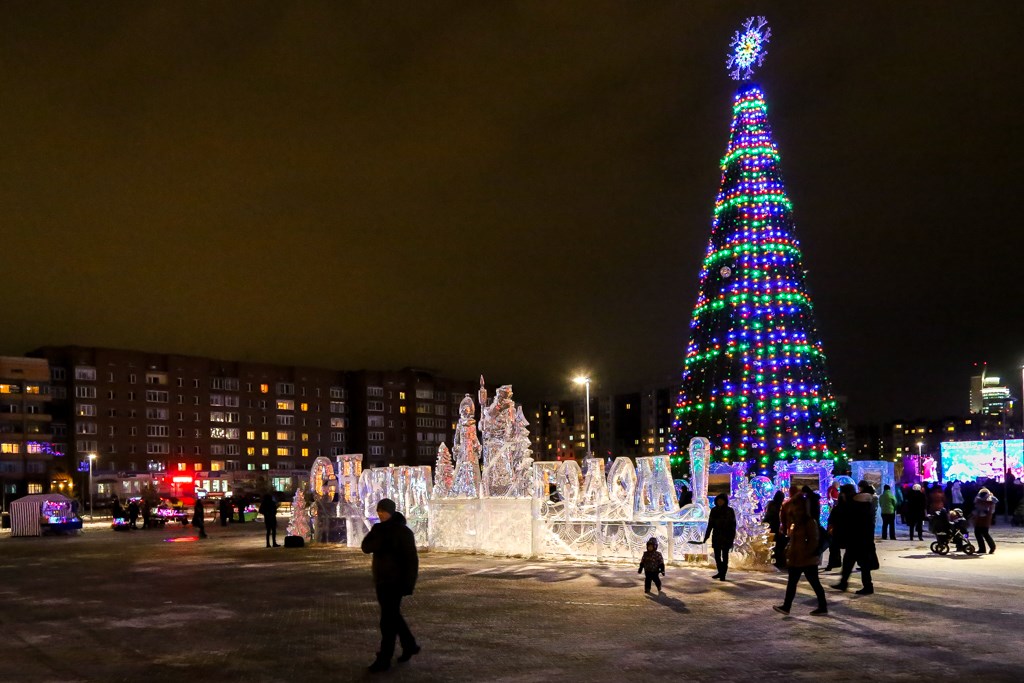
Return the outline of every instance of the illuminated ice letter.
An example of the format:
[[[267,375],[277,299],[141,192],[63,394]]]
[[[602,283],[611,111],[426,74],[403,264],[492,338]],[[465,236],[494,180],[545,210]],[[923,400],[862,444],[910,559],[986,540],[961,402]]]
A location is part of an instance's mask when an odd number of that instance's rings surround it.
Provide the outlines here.
[[[650,517],[678,511],[678,501],[675,495],[675,489],[671,476],[670,465],[668,456],[650,456],[637,458],[637,482],[634,513],[638,517]]]

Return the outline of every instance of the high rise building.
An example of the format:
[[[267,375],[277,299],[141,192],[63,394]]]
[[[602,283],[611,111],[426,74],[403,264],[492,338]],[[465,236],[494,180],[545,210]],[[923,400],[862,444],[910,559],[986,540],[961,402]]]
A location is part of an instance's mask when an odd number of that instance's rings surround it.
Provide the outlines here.
[[[969,410],[971,414],[982,414],[994,417],[1000,417],[1011,414],[1014,408],[1014,401],[1009,387],[1002,384],[999,376],[988,374],[986,365],[982,364],[980,373],[971,377],[970,384]]]

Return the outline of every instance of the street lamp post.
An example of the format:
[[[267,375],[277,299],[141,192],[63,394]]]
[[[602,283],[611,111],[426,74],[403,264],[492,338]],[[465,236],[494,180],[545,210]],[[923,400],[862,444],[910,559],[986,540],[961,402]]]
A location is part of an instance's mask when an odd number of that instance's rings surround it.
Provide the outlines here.
[[[88,454],[89,466],[89,499],[90,521],[93,521],[94,517],[93,481],[93,463],[96,457],[97,457],[95,453]]]
[[[585,401],[586,457],[592,457],[591,446],[590,404],[590,398],[589,391],[591,379],[586,376],[576,376],[573,381],[577,384],[581,384],[585,386]]]

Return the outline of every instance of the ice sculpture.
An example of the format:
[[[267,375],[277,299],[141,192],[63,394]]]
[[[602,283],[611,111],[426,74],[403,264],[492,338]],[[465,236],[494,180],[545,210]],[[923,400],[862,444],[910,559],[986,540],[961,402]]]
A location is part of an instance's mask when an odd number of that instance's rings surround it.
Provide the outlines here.
[[[775,487],[774,483],[769,477],[762,475],[758,475],[753,478],[750,483],[758,502],[757,509],[759,513],[763,513],[774,495]]]
[[[455,460],[455,475],[450,497],[468,497],[475,498],[480,496],[481,482],[479,463],[481,454],[481,446],[477,435],[476,422],[474,418],[475,408],[472,398],[467,393],[460,404],[459,411],[460,415],[456,428],[453,453]]]
[[[598,512],[601,507],[606,505],[608,501],[608,489],[603,460],[599,458],[586,458],[583,462],[584,481],[582,494],[581,505],[589,511]]]
[[[668,456],[649,456],[637,458],[637,479],[634,514],[634,518],[649,518],[677,512],[679,508],[674,486],[671,476],[670,464]]]
[[[734,550],[739,560],[747,559],[751,564],[767,564],[769,560],[768,527],[763,521],[758,506],[758,498],[753,487],[744,475],[737,479],[731,500],[731,505],[735,511],[737,522],[737,529]]]
[[[690,442],[688,449],[690,462],[693,502],[681,509],[678,519],[682,521],[706,521],[710,510],[707,497],[711,449],[710,441],[703,437],[693,437]]]
[[[426,545],[428,541],[429,513],[431,478],[429,466],[372,468],[362,471],[359,488],[364,517],[371,523],[377,520],[376,506],[381,499],[388,498],[396,502],[396,509],[405,516],[409,527],[414,533],[418,545]]]
[[[533,462],[529,427],[529,423],[526,419],[521,404],[517,408],[512,434],[512,457],[513,473],[515,484],[513,494],[518,497],[530,497],[532,490],[532,466]]]
[[[633,520],[634,499],[637,483],[637,476],[635,468],[632,462],[629,458],[621,456],[615,459],[608,473],[608,482],[607,486],[609,503],[604,515],[604,519],[615,520]]]
[[[774,467],[776,474],[775,481],[776,489],[788,493],[793,484],[799,487],[808,486],[820,496],[820,523],[826,527],[830,510],[828,492],[833,480],[832,474],[834,463],[830,460],[797,460],[795,461],[776,461]]]
[[[513,397],[511,385],[504,385],[499,387],[492,403],[486,407],[482,405],[481,430],[483,437],[482,451],[483,473],[483,488],[485,496],[496,497],[517,496],[520,488],[516,480],[517,462],[516,444],[513,437],[516,425],[517,412]],[[486,390],[482,387],[481,396],[485,395]]]
[[[292,502],[291,519],[287,526],[287,534],[291,536],[300,536],[307,542],[312,540],[312,532],[310,516],[307,501],[307,493],[309,489],[309,482],[301,482],[296,489]]]
[[[434,479],[433,498],[443,498],[451,496],[455,480],[455,469],[452,458],[451,452],[443,441],[438,447],[437,456],[434,473]]]
[[[578,463],[574,460],[568,460],[561,463],[556,472],[557,488],[564,506],[567,518],[578,517],[580,512],[581,494],[581,486],[583,479],[582,471]]]

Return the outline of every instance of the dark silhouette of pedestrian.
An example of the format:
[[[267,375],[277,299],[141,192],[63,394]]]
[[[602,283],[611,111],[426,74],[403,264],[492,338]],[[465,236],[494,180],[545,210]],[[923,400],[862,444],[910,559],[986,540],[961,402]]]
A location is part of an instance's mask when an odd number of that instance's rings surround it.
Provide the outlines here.
[[[243,496],[237,500],[238,518],[239,523],[244,523],[245,521],[244,517],[246,505],[246,503]]]
[[[735,512],[728,504],[728,495],[721,493],[716,496],[713,507],[710,512],[704,539],[705,544],[710,536],[712,540],[712,547],[717,571],[711,578],[725,581],[728,568],[728,557],[735,540],[737,526]]]
[[[973,518],[976,538],[978,542],[978,550],[980,554],[986,553],[986,540],[989,546],[988,554],[993,554],[996,546],[990,534],[990,529],[995,512],[997,500],[987,488],[981,488],[974,501]]]
[[[923,540],[923,523],[927,506],[927,500],[920,484],[915,484],[907,493],[905,501],[905,517],[910,533],[910,540],[914,540],[914,534],[916,529],[919,540]]]
[[[839,490],[839,497],[829,517],[827,530],[830,535],[828,562],[826,567],[826,571],[842,567],[843,549],[847,548],[850,519],[849,521],[850,502],[856,494],[856,488],[851,484],[844,484]]]
[[[662,592],[662,585],[658,574],[665,575],[665,567],[662,555],[657,550],[658,544],[656,538],[650,538],[646,544],[646,550],[641,558],[638,573],[644,572],[645,576],[645,594],[650,594],[652,582],[657,588],[660,595]]]
[[[402,646],[402,655],[398,657],[398,662],[406,662],[421,651],[401,613],[401,602],[403,597],[413,594],[418,572],[418,558],[414,534],[407,526],[405,517],[397,511],[394,501],[386,498],[378,502],[376,510],[380,521],[372,527],[363,540],[361,546],[364,553],[373,554],[372,569],[376,592],[381,611],[380,623],[381,643],[375,661],[368,667],[372,673],[389,669],[395,646],[396,635]]]
[[[879,567],[875,546],[874,534],[875,522],[874,493],[873,488],[867,481],[860,481],[858,493],[852,498],[848,516],[849,524],[846,552],[843,559],[842,575],[838,584],[832,585],[836,590],[846,591],[855,563],[861,567],[860,575],[863,585],[862,589],[855,592],[861,595],[869,595],[874,592],[871,572]]]
[[[788,523],[788,542],[786,550],[788,573],[788,579],[784,603],[780,606],[772,606],[775,611],[789,615],[795,596],[798,583],[801,575],[806,577],[818,600],[818,606],[810,615],[824,615],[828,613],[826,597],[818,575],[818,566],[820,561],[819,546],[819,520],[811,516],[810,502],[806,494],[797,493],[787,501],[783,516],[784,523]]]
[[[199,538],[207,538],[207,535],[205,531],[205,511],[202,499],[197,498],[195,503],[194,512],[192,520],[192,524],[199,532]]]
[[[885,484],[883,488],[883,492],[879,498],[879,504],[881,509],[882,527],[882,540],[896,540],[895,527],[896,510],[897,504],[895,496],[889,484]]]
[[[786,541],[785,536],[781,527],[781,509],[785,498],[783,491],[776,491],[772,500],[768,503],[764,517],[763,522],[767,524],[774,538],[774,547],[772,551],[773,561],[776,566],[780,569],[785,568],[785,547]]]
[[[684,483],[683,485],[682,483],[679,498],[679,507],[682,508],[687,505],[692,504],[693,498],[693,494]]]
[[[232,516],[233,507],[230,498],[225,496],[220,499],[219,506],[220,525],[223,527],[227,526]]]
[[[129,500],[128,511],[129,528],[133,529],[137,529],[137,521],[139,517],[140,511],[138,503],[134,500]]]
[[[268,493],[264,495],[259,511],[263,516],[266,530],[266,547],[270,548],[272,543],[273,547],[280,547],[276,540],[277,520],[277,513],[278,505],[272,493]]]
[[[151,524],[150,519],[151,512],[150,501],[144,498],[140,503],[140,509],[141,517],[143,522],[142,527],[144,529],[149,529]]]

